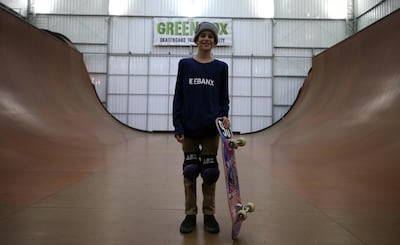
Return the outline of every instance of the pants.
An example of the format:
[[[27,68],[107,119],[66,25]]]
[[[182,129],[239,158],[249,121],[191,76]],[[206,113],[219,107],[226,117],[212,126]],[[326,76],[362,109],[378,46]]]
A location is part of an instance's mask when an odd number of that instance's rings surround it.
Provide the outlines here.
[[[219,135],[204,138],[194,139],[184,137],[183,148],[184,153],[199,152],[200,156],[205,155],[217,155],[218,148],[219,142]],[[185,215],[193,215],[197,214],[197,190],[196,185],[197,180],[190,180],[184,177],[185,199]],[[203,182],[202,186],[203,200],[202,210],[204,215],[213,215],[215,212],[215,195],[216,183],[211,184],[207,184]]]

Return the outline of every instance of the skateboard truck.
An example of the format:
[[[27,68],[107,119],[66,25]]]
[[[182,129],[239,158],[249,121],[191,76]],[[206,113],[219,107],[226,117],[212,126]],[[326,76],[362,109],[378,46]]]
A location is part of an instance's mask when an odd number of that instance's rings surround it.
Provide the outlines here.
[[[254,212],[255,208],[255,204],[251,202],[248,202],[246,205],[240,204],[237,205],[238,212],[237,213],[239,219],[243,221],[244,220],[247,218],[247,213],[250,212]]]
[[[228,145],[230,149],[237,149],[239,147],[245,146],[246,144],[246,140],[243,138],[239,138],[237,139],[231,139],[228,141]]]

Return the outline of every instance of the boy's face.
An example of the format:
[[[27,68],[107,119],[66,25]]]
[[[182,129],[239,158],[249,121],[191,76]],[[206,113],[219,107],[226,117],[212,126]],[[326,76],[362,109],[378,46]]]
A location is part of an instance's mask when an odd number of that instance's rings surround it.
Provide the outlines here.
[[[211,31],[205,30],[206,31],[202,31],[199,36],[196,43],[199,49],[206,50],[213,48],[215,45],[214,39],[214,35]]]

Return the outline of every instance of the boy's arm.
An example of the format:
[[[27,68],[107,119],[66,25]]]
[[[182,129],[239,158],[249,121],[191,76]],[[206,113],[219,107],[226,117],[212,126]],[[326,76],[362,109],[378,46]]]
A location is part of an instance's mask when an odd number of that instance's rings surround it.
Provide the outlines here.
[[[183,108],[183,98],[182,77],[182,61],[180,61],[178,67],[178,71],[176,84],[174,97],[173,102],[173,124],[175,128],[175,135],[183,135],[184,133],[182,120]]]
[[[228,68],[227,64],[224,64],[224,68],[222,76],[222,83],[220,97],[220,101],[221,109],[219,115],[219,117],[228,117],[229,107],[228,79]]]

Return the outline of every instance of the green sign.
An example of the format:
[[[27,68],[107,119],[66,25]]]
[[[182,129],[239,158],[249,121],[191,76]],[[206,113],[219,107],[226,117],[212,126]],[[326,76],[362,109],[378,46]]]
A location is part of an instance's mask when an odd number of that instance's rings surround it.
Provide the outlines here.
[[[193,37],[195,32],[196,26],[203,21],[207,21],[215,24],[218,30],[218,37],[219,41],[218,46],[232,46],[232,19],[199,19],[177,18],[154,18],[154,31],[153,44],[156,46],[191,46],[195,45],[193,41]]]

